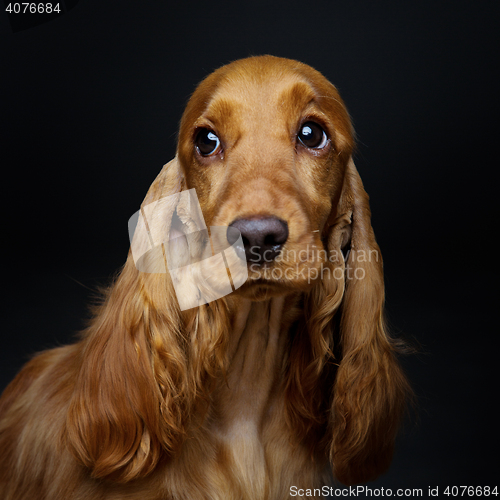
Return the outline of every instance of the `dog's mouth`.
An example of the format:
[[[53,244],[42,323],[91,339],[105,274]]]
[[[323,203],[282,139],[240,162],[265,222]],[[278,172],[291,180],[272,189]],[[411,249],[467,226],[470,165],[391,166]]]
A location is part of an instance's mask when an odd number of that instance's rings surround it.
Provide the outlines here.
[[[247,262],[248,277],[244,286],[244,290],[252,293],[263,294],[270,293],[274,295],[281,293],[292,291],[306,291],[312,287],[322,276],[322,263],[317,262],[294,260],[278,260],[261,264],[255,262]]]

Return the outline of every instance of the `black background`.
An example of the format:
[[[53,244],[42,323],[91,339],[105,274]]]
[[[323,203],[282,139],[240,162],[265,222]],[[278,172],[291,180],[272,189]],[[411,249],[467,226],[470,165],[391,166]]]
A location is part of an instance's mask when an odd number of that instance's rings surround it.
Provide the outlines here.
[[[88,316],[87,307],[97,285],[104,284],[125,261],[128,250],[127,220],[136,210],[162,165],[174,156],[178,122],[189,95],[200,80],[217,67],[238,58],[266,53],[300,60],[319,70],[339,88],[352,116],[359,140],[356,164],[372,201],[373,225],[385,259],[388,315],[394,330],[416,344],[420,352],[403,360],[418,398],[417,409],[403,431],[391,470],[370,487],[423,488],[451,485],[498,485],[498,323],[497,221],[499,17],[493,1],[336,2],[327,0],[275,2],[149,2],[81,0],[75,7],[50,22],[13,33],[5,12],[0,13],[0,135],[3,197],[2,232],[2,287],[4,291],[0,352],[0,388],[4,388],[33,352],[71,341]]]

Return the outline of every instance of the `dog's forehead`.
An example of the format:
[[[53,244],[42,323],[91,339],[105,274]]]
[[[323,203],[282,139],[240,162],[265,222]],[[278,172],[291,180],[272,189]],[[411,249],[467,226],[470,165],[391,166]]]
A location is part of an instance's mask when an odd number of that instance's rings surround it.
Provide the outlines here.
[[[202,114],[206,116],[219,117],[230,114],[240,113],[246,116],[257,115],[269,117],[274,114],[280,115],[286,111],[291,115],[299,114],[317,95],[313,88],[308,82],[290,75],[281,78],[271,75],[265,78],[230,79],[223,81],[212,95],[208,95],[204,101],[206,105]]]
[[[311,67],[298,61],[271,56],[257,56],[235,61],[219,68],[206,77],[195,90],[190,103],[206,109],[208,103],[215,101],[221,96],[236,103],[276,103],[292,96],[290,94],[282,96],[283,92],[297,84],[301,84],[303,94],[314,94],[314,87],[321,87],[322,93],[336,90],[322,74]]]
[[[299,84],[304,91],[313,94],[314,92],[312,86],[308,80],[300,75],[290,71],[281,71],[267,71],[259,73],[234,71],[227,74],[219,80],[214,97],[221,94],[231,96],[235,99],[248,99],[249,97],[265,99],[276,99],[285,91]]]

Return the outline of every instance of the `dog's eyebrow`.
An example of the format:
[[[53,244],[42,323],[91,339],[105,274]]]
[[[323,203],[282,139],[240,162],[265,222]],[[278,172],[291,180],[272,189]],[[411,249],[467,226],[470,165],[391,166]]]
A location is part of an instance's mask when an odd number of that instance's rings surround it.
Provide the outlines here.
[[[202,117],[207,119],[216,125],[219,123],[228,123],[233,118],[235,113],[238,108],[237,103],[231,99],[225,98],[218,98],[212,101],[211,101],[202,115]]]
[[[299,114],[311,103],[316,101],[317,96],[312,86],[305,82],[297,82],[282,92],[280,96],[279,101],[282,105],[288,107],[294,114]]]

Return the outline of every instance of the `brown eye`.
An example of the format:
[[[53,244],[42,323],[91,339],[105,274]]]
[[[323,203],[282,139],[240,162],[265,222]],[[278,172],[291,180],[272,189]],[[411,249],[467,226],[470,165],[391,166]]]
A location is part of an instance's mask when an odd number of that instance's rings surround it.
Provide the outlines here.
[[[220,141],[216,134],[212,131],[208,129],[200,129],[196,137],[195,141],[195,145],[199,153],[203,156],[209,156],[215,154],[220,148]]]
[[[328,141],[328,137],[322,127],[314,122],[310,121],[303,124],[300,129],[298,135],[299,140],[305,147],[313,149],[320,149],[325,147]]]

